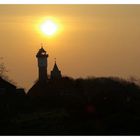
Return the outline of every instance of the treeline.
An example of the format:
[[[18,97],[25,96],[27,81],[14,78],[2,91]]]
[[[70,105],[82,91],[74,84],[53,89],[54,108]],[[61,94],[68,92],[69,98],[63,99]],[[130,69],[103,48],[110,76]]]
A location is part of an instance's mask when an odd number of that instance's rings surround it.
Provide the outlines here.
[[[35,86],[29,91],[27,95],[17,96],[14,97],[4,96],[0,98],[0,134],[5,135],[69,135],[140,135],[139,129],[140,125],[140,87],[133,82],[124,80],[119,78],[106,77],[81,79],[74,79],[67,77],[65,77],[60,80],[51,80],[44,84],[37,82]]]

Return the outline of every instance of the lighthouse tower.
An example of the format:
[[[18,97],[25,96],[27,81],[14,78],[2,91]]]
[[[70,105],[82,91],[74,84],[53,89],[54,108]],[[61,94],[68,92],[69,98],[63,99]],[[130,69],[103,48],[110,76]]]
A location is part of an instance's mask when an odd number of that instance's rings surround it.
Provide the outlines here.
[[[41,47],[36,55],[38,63],[38,67],[39,77],[39,82],[45,83],[47,80],[48,79],[47,74],[47,63],[48,55],[44,49],[42,48],[44,47]]]

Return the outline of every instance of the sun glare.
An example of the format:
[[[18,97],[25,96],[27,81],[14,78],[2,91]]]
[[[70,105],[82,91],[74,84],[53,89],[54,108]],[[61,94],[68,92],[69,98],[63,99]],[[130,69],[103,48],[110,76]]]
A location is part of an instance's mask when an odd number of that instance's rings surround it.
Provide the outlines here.
[[[55,24],[52,20],[47,20],[41,24],[40,28],[42,32],[46,35],[50,36],[54,34],[57,30],[58,26],[57,28],[56,22]]]

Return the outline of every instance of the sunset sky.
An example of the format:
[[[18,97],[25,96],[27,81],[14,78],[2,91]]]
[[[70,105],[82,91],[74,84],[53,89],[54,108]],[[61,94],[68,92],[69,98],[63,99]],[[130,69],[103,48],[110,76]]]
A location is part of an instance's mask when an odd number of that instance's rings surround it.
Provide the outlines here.
[[[7,68],[9,77],[19,85],[17,86],[23,87],[27,89],[30,88],[38,77],[37,61],[35,56],[42,43],[44,44],[44,48],[49,55],[48,62],[48,75],[54,66],[54,57],[63,75],[71,76],[75,78],[79,77],[98,76],[118,76],[124,78],[129,78],[130,76],[134,76],[140,79],[140,9],[140,5],[0,5],[0,57],[3,57],[3,61]],[[40,25],[48,19],[51,19],[58,27],[57,31],[52,36],[48,36],[43,33],[40,28]]]

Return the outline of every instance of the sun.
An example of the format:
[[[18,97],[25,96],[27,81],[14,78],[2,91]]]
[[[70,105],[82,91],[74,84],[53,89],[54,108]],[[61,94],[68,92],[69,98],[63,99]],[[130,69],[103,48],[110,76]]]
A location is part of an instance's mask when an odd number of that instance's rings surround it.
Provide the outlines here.
[[[56,33],[58,27],[56,23],[54,21],[50,20],[47,20],[41,24],[40,27],[41,31],[46,35],[51,36]]]

